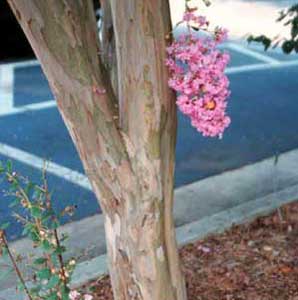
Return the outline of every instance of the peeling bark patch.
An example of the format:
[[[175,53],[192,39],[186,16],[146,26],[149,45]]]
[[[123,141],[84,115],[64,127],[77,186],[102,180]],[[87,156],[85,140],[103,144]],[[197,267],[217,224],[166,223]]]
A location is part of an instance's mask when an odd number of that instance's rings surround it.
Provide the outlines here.
[[[145,225],[145,223],[147,219],[148,215],[146,214],[143,218],[141,225],[141,227],[144,227]]]
[[[105,94],[106,93],[106,89],[98,87],[94,85],[93,85],[92,89],[93,93],[100,95]]]
[[[120,218],[116,213],[114,219],[114,224],[113,224],[111,219],[107,214],[105,217],[105,227],[106,235],[108,246],[112,255],[113,262],[114,261],[116,261],[117,254],[116,251],[116,240],[120,235],[121,227]]]
[[[168,113],[165,107],[165,105],[162,105],[161,110],[161,121],[160,125],[161,129],[161,132],[164,132],[165,126],[166,128],[168,117]],[[173,133],[173,129],[174,128],[170,127],[171,131],[168,132],[168,134],[171,134],[172,131]],[[176,111],[175,112],[176,114]]]
[[[144,81],[143,86],[144,93],[147,98],[151,98],[153,95],[153,86],[152,82],[148,81]]]
[[[108,215],[107,217],[106,215],[105,220],[105,228],[107,243],[110,250],[110,252],[112,256],[113,261],[117,260],[116,259],[115,239],[115,237],[114,232],[111,220]]]
[[[146,97],[151,98],[153,95],[153,85],[151,81],[149,80],[150,78],[149,74],[150,72],[150,66],[148,65],[144,65],[143,70],[143,81],[144,81],[143,85],[144,95],[145,93]]]
[[[116,237],[118,237],[116,236],[120,237],[121,229],[121,223],[120,218],[118,214],[115,214],[114,227],[114,229]]]
[[[110,164],[106,161],[103,161],[100,167],[100,170],[102,174],[105,174],[105,176],[110,182],[114,182],[115,180],[115,175],[113,169]],[[94,172],[96,175],[96,171],[97,171],[95,168]],[[89,170],[89,172],[92,171],[93,173],[93,170]]]
[[[157,159],[160,157],[160,134],[159,132],[152,129],[149,132],[149,136],[148,140],[147,147],[152,158]]]
[[[161,245],[157,250],[156,255],[157,253],[157,258],[161,261],[163,262],[165,259],[164,250],[163,252],[163,248]]]
[[[29,27],[30,28],[31,28],[32,22],[33,21],[31,17],[28,21],[27,19],[27,24]]]
[[[131,191],[132,192],[136,190],[136,179],[133,175],[131,169],[131,167],[128,161],[126,160],[122,160],[117,170],[117,177],[120,184],[123,189],[127,191]]]
[[[122,249],[118,249],[119,252],[122,258],[125,263],[129,263],[129,259],[127,253]]]
[[[139,268],[142,275],[151,281],[154,281],[157,275],[157,272],[155,264],[154,259],[155,258],[151,257],[152,253],[145,253],[145,255],[141,256],[139,260],[140,262]]]
[[[155,19],[153,14],[149,9],[148,7],[143,6],[142,12],[143,14],[143,21],[142,23],[144,27],[144,31],[145,35],[150,37],[154,37],[154,31]]]
[[[127,134],[122,131],[120,132],[125,144],[127,152],[130,158],[132,158],[136,155],[136,151],[135,147],[131,141]]]
[[[16,10],[16,16],[19,21],[21,21],[22,17],[21,19],[21,15],[19,11],[20,10]]]
[[[143,70],[143,77],[144,81],[147,81],[149,79],[148,75],[149,77],[150,66],[148,65],[144,65]]]

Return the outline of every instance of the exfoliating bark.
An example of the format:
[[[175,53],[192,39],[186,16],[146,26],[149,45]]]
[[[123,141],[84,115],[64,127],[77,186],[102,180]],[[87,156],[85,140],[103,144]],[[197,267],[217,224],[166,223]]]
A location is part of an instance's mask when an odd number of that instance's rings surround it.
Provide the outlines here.
[[[170,30],[170,15],[168,1],[162,0],[111,0],[110,5],[117,60],[117,72],[107,69],[107,60],[101,50],[106,48],[104,44],[100,47],[91,0],[8,0],[31,45],[42,66],[57,102],[59,110],[75,144],[90,182],[104,212],[107,244],[115,300],[186,300],[184,280],[181,274],[176,244],[172,210],[173,202],[173,182],[176,130],[176,112],[174,95],[167,86],[168,75],[164,64],[166,42],[165,37]],[[112,84],[108,74],[116,74],[118,85]],[[103,43],[107,40],[105,35]]]

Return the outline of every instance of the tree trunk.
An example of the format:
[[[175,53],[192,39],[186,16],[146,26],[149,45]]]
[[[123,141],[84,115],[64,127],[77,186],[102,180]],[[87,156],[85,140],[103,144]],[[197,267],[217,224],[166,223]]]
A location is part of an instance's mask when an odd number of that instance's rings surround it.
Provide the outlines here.
[[[110,270],[115,300],[186,300],[184,280],[180,268],[175,236],[172,211],[173,201],[173,183],[176,128],[176,112],[174,96],[167,86],[168,75],[164,65],[166,44],[165,37],[171,28],[168,1],[162,0],[110,0],[117,57],[118,84],[113,89],[104,62],[104,57],[98,57],[100,47],[97,35],[94,14],[91,0],[8,0],[8,1],[41,63],[57,102],[59,110],[77,148],[87,174],[105,215],[105,224]]]

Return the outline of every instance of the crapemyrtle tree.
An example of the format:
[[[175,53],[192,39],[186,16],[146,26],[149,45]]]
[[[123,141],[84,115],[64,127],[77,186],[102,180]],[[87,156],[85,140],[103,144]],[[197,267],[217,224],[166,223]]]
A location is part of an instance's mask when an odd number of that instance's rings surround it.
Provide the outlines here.
[[[211,36],[197,36],[203,30],[207,31],[208,24],[203,17],[195,17],[195,9],[190,7],[190,1],[185,1],[185,14],[182,22],[186,24],[187,33],[172,44],[172,32],[168,0],[101,0],[103,12],[101,40],[98,35],[92,0],[7,0],[28,39],[46,75],[60,112],[81,158],[84,168],[103,211],[109,260],[109,267],[115,300],[186,300],[186,290],[178,255],[173,218],[173,198],[176,127],[176,97],[172,87],[179,95],[177,103],[183,113],[189,116],[193,125],[206,136],[221,136],[231,120],[225,114],[228,81],[223,72],[229,57],[216,49],[216,45],[226,37],[226,32],[218,27]]]

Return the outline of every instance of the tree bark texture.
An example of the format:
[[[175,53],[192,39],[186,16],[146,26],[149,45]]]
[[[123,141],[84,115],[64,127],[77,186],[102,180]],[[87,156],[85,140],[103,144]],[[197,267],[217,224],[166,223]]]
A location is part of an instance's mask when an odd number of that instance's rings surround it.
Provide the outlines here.
[[[166,43],[165,36],[171,31],[168,0],[111,0],[106,4],[111,12],[117,62],[117,71],[112,71],[118,78],[117,85],[112,84],[104,55],[100,49],[105,49],[105,45],[100,46],[95,22],[95,18],[91,0],[7,0],[41,63],[57,102],[58,107],[78,151],[86,173],[99,200],[105,217],[105,224],[110,271],[115,300],[186,300],[184,280],[180,268],[173,221],[173,182],[176,132],[176,112],[174,95],[167,86],[168,74],[164,64]]]

